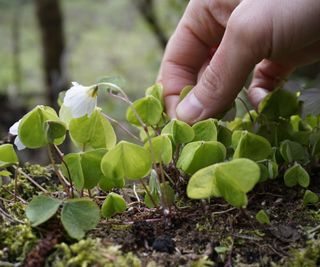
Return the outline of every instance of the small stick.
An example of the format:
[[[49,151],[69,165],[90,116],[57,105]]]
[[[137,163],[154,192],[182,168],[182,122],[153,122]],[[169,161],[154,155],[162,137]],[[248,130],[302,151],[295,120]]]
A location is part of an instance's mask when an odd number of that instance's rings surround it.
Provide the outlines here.
[[[14,166],[14,167],[16,171],[21,173],[23,175],[32,183],[42,191],[47,194],[48,192],[49,194],[49,192],[35,181],[27,174],[19,168]]]
[[[133,183],[133,191],[138,203],[140,203],[141,202],[139,197],[136,191],[136,185],[137,184]]]
[[[27,204],[27,201],[22,198],[18,195],[16,196],[18,200],[19,199],[23,204]],[[4,190],[11,195],[14,196],[14,193],[13,193],[6,188],[4,187],[0,188],[3,190]]]

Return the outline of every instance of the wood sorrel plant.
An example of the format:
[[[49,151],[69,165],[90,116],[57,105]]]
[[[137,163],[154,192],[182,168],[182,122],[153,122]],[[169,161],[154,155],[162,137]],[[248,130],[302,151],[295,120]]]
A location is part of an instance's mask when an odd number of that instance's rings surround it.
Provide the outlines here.
[[[47,146],[52,165],[65,191],[65,195],[57,199],[44,190],[29,203],[26,214],[32,225],[36,226],[46,221],[59,212],[63,226],[71,237],[78,239],[82,238],[87,230],[94,228],[100,220],[100,215],[107,218],[127,209],[124,198],[112,190],[123,188],[128,180],[141,182],[145,191],[144,204],[149,208],[160,208],[167,215],[174,203],[178,193],[173,188],[186,185],[180,181],[187,181],[187,196],[193,199],[207,199],[213,197],[221,197],[234,207],[245,208],[248,204],[247,193],[253,189],[256,184],[283,177],[284,184],[289,187],[297,186],[305,190],[303,201],[305,205],[318,202],[318,196],[309,190],[310,178],[309,173],[318,167],[320,151],[319,117],[314,115],[300,116],[301,105],[296,95],[280,89],[271,92],[260,105],[258,111],[249,111],[243,117],[227,122],[210,119],[201,121],[191,126],[176,119],[170,120],[164,112],[163,90],[161,85],[157,84],[147,89],[144,97],[132,102],[120,87],[106,79],[91,86],[83,86],[76,83],[67,91],[58,116],[52,108],[45,106],[37,106],[10,128],[10,133],[17,136],[15,142],[18,149],[27,148],[34,149]],[[131,131],[102,111],[97,105],[97,95],[105,91],[111,96],[128,104],[126,116],[128,122],[140,131],[140,137],[135,136]],[[18,160],[12,145],[8,144],[0,146],[0,175],[8,175],[7,167],[14,165],[19,173]],[[100,210],[91,196],[91,191],[95,187],[108,193]],[[139,144],[124,141],[118,141],[111,122],[116,124]],[[64,142],[67,134],[78,151],[64,155],[57,147]],[[189,92],[190,86],[182,90],[181,99]],[[89,198],[84,196],[84,189],[88,191]],[[268,216],[260,211],[259,218]],[[143,181],[146,176],[149,180],[148,185]],[[139,202],[140,196],[134,191]]]

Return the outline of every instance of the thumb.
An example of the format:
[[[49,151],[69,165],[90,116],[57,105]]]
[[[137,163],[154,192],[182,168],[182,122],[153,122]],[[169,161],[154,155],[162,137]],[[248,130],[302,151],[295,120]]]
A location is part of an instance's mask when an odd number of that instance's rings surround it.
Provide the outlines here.
[[[203,119],[221,114],[230,106],[243,86],[249,74],[257,63],[263,58],[265,49],[252,49],[252,45],[256,45],[256,33],[252,33],[244,23],[233,23],[230,17],[223,39],[216,52],[194,88],[177,107],[176,112],[177,118],[191,124]],[[258,43],[263,43],[261,39]]]

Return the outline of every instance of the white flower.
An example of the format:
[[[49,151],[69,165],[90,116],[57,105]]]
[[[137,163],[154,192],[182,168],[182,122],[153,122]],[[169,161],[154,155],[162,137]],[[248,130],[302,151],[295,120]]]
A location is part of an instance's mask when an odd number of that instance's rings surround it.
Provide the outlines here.
[[[79,84],[75,82],[72,82],[72,86],[66,93],[63,104],[71,110],[72,115],[74,118],[78,118],[83,116],[87,114],[89,116],[91,115],[95,108],[97,104],[97,93],[98,89],[97,85],[90,86],[86,87]]]
[[[9,133],[12,135],[16,135],[16,137],[14,141],[14,143],[16,146],[18,150],[22,150],[22,149],[26,148],[24,144],[21,141],[18,135],[18,131],[21,120],[20,118],[20,120],[12,125],[9,129]]]

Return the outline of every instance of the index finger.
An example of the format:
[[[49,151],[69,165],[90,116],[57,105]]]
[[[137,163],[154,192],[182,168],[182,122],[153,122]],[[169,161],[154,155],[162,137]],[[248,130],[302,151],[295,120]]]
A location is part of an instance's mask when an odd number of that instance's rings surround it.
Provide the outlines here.
[[[221,21],[217,21],[212,13],[213,10],[218,13],[223,17],[222,13],[226,12],[230,15],[238,1],[233,0],[225,1],[220,5],[215,8],[213,4],[209,5],[208,3],[217,3],[220,1],[205,1],[191,0],[181,20],[178,25],[176,30],[169,41],[164,55],[157,81],[163,84],[167,112],[170,116],[174,116],[176,107],[179,101],[179,96],[181,89],[187,85],[195,85],[197,81],[198,72],[208,57],[212,46],[217,46],[221,41],[224,31],[225,23]],[[221,10],[221,6],[226,7]]]

